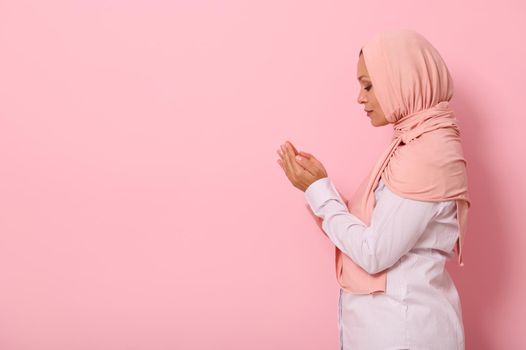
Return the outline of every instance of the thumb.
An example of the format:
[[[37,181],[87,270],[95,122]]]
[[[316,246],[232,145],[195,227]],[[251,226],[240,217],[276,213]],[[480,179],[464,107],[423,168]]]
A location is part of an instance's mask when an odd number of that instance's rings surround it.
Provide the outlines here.
[[[315,164],[315,160],[312,158],[305,157],[307,156],[301,152],[299,152],[299,153],[295,158],[298,163],[306,169],[313,174],[314,174],[314,170],[317,168]]]
[[[315,160],[315,157],[311,154],[303,151],[299,151],[299,154],[305,157],[310,158],[314,158]]]

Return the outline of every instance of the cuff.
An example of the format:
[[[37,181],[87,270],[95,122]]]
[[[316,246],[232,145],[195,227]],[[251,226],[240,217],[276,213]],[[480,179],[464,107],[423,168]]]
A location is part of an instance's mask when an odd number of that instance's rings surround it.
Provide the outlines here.
[[[345,203],[339,194],[331,180],[327,177],[325,177],[315,181],[305,190],[304,194],[307,201],[313,212],[317,213],[320,207],[327,201],[331,199],[335,199],[339,201],[343,204]]]

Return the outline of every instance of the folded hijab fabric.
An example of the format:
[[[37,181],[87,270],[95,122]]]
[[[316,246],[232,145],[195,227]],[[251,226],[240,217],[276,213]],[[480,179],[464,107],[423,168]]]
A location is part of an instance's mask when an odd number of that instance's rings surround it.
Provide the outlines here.
[[[467,225],[467,214],[470,204],[467,185],[466,163],[463,154],[459,128],[449,104],[453,94],[453,83],[447,67],[436,49],[420,34],[411,30],[398,30],[379,34],[362,48],[365,62],[377,99],[388,121],[393,124],[394,132],[392,142],[378,160],[368,175],[362,182],[348,204],[349,211],[369,226],[375,202],[374,191],[381,177],[388,188],[393,192],[403,197],[424,201],[456,201],[459,226],[459,237],[455,247],[458,254],[458,263],[463,266],[462,251]],[[356,264],[335,246],[336,273],[338,282],[342,289],[353,294],[365,294],[385,292],[387,270],[371,275]]]

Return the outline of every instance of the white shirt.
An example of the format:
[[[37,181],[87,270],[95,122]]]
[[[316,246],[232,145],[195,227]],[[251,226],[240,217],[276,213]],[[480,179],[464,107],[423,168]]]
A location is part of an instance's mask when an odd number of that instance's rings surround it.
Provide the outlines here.
[[[349,293],[340,288],[339,311],[340,346],[345,350],[380,350],[393,349],[432,350],[436,349],[451,350],[464,349],[464,335],[460,299],[455,286],[445,267],[446,260],[455,256],[453,251],[458,235],[455,201],[431,202],[414,200],[402,197],[388,190],[381,178],[375,192],[376,202],[369,227],[350,212],[330,179],[326,177],[313,182],[305,191],[305,196],[313,213],[323,219],[322,227],[330,241],[370,274],[387,269],[387,286],[384,294],[357,295]]]

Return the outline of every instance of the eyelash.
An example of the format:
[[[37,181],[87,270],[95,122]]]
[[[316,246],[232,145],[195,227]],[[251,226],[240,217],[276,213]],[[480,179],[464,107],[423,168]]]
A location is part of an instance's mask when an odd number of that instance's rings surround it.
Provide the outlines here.
[[[364,89],[368,91],[371,89],[372,85],[371,85],[367,87]]]

